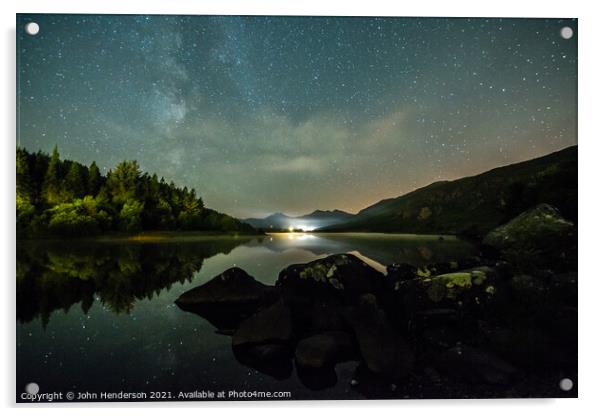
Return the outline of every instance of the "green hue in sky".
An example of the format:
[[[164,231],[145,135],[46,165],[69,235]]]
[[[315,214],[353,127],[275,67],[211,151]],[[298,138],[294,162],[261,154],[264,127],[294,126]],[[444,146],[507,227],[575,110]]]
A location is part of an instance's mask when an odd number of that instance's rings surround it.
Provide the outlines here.
[[[453,179],[548,153],[577,143],[577,21],[572,19],[494,19],[165,16],[70,15],[19,15],[17,19],[18,105],[18,143],[32,151],[50,151],[56,143],[62,156],[88,164],[95,160],[105,171],[124,159],[138,159],[142,169],[196,189],[208,206],[239,217],[261,216],[278,211],[299,215],[318,209],[341,209],[354,212],[384,198],[397,196],[440,179]],[[41,25],[38,36],[27,35],[22,28],[31,20]],[[570,25],[576,34],[569,41],[560,37],[560,29]]]

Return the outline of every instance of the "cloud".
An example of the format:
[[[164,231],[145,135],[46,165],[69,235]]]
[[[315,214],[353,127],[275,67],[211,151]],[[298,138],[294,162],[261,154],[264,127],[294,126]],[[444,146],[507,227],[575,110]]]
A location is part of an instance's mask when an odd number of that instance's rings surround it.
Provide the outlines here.
[[[324,171],[326,167],[325,161],[318,158],[312,157],[300,156],[287,161],[283,161],[280,163],[276,163],[268,167],[268,171],[295,173],[320,173]]]

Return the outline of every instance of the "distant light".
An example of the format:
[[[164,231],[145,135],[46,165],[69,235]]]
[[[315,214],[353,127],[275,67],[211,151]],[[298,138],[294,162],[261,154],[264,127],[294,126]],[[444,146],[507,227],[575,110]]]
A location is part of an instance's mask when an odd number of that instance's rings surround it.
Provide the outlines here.
[[[288,231],[292,233],[294,231],[294,227],[293,226],[289,226],[288,229]]]

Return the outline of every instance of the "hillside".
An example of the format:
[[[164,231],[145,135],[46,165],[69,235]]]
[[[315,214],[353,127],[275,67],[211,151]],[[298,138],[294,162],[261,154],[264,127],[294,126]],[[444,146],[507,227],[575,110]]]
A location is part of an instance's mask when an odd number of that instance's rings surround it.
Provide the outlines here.
[[[351,219],[343,223],[325,227],[319,231],[353,231],[376,232],[433,233],[446,233],[478,237],[534,205],[545,202],[559,208],[563,216],[575,222],[577,221],[577,145],[542,157],[494,169],[481,174],[452,181],[437,182],[399,197],[383,200],[362,210]]]
[[[16,203],[17,231],[19,235],[37,236],[45,235],[82,236],[118,231],[130,233],[154,230],[177,231],[206,231],[230,233],[256,233],[253,228],[230,216],[205,207],[202,198],[197,196],[195,190],[177,186],[153,175],[141,172],[136,161],[123,161],[103,176],[95,162],[88,166],[69,160],[61,160],[56,146],[51,156],[41,152],[31,153],[21,147],[16,150]]]

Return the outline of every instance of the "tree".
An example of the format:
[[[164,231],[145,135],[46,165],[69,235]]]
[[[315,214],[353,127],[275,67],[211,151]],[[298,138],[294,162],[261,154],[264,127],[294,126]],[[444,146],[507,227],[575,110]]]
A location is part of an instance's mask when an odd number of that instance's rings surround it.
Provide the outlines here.
[[[140,171],[137,161],[123,161],[118,164],[113,171],[110,171],[107,176],[107,180],[106,184],[114,202],[118,204],[123,204],[127,201],[136,198],[138,181],[140,177]]]
[[[141,228],[141,215],[144,209],[144,205],[136,200],[132,199],[125,202],[120,212],[119,216],[121,228],[125,231],[139,231]]]
[[[109,219],[107,213],[98,209],[95,201],[90,195],[82,199],[76,199],[72,202],[59,204],[49,210],[50,220],[48,226],[50,231],[57,234],[73,236],[87,235],[94,234],[102,230]]]
[[[69,200],[75,198],[80,198],[84,196],[86,192],[86,183],[87,181],[84,168],[83,166],[76,162],[72,162],[70,166],[69,170],[64,180],[63,193]]]
[[[43,197],[46,202],[52,205],[62,202],[61,199],[61,190],[59,174],[60,164],[58,149],[55,144],[44,179],[42,190]]]
[[[87,193],[90,195],[97,195],[99,191],[102,184],[102,179],[100,171],[94,160],[89,167],[88,176]]]
[[[30,171],[28,157],[27,153],[21,148],[17,148],[16,167],[16,191],[18,196],[25,199],[31,200],[31,196],[34,188],[33,183],[33,178]]]
[[[177,229],[234,231],[253,232],[252,228],[224,214],[205,208],[203,201],[192,188],[175,186],[174,182],[167,183],[164,178],[142,173],[136,161],[122,161],[104,177],[94,161],[89,167],[74,161],[61,161],[56,145],[50,155],[41,152],[29,153],[23,148],[16,149],[17,194],[16,203],[18,232],[34,235],[38,233],[53,233],[65,235],[86,235],[97,232],[121,230],[131,232],[142,230],[173,230]]]

